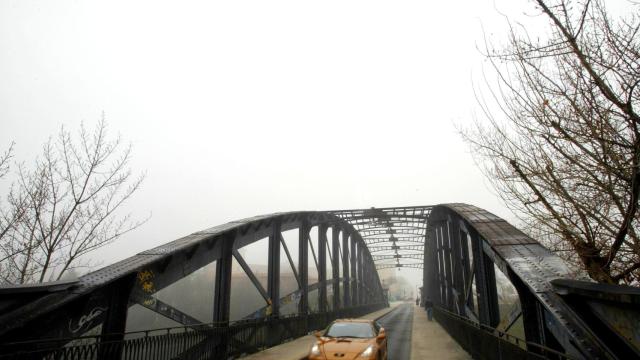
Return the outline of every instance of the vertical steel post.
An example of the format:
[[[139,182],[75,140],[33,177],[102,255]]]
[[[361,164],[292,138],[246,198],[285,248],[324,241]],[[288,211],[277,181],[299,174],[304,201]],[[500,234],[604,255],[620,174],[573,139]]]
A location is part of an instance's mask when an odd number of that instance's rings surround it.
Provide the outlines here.
[[[364,255],[362,251],[363,244],[360,242],[357,243],[356,252],[357,256],[356,261],[356,275],[359,279],[359,283],[358,288],[356,292],[361,305],[365,305],[369,303],[371,299],[371,285],[369,282],[370,279],[368,275],[369,273],[365,267]],[[362,296],[364,290],[368,296]]]
[[[423,251],[423,273],[422,286],[421,291],[419,295],[420,301],[419,305],[424,307],[425,294],[427,293],[428,285],[430,283],[430,279],[427,278],[430,274],[430,269],[426,266],[431,263],[430,259],[428,258],[429,250],[428,245],[429,227],[425,226],[424,244]]]
[[[269,237],[268,254],[268,287],[267,291],[271,302],[271,313],[266,314],[275,316],[279,315],[279,302],[280,296],[279,292],[280,288],[280,225],[278,221],[274,220],[272,227],[272,233]]]
[[[434,231],[436,243],[437,263],[438,268],[437,275],[437,281],[439,290],[438,293],[438,302],[441,307],[446,307],[447,299],[447,295],[445,274],[444,251],[441,228],[440,224],[434,224]]]
[[[496,327],[500,322],[500,318],[498,298],[496,281],[495,270],[493,263],[490,257],[483,252],[483,264],[485,268],[485,277],[487,296],[489,308],[489,323],[491,327]]]
[[[351,306],[351,288],[350,277],[349,254],[350,256],[349,247],[349,234],[346,230],[342,230],[342,269],[344,281],[343,282],[343,306],[346,308]]]
[[[363,289],[362,295],[363,297],[363,303],[368,304],[371,302],[371,298],[370,289],[367,282],[366,259],[366,254],[364,241],[359,244],[361,246],[360,259],[361,282]]]
[[[464,260],[462,256],[460,234],[459,219],[454,218],[449,221],[449,231],[451,250],[451,256],[453,275],[453,285],[455,306],[454,310],[460,315],[464,316],[465,314],[464,308],[465,304],[464,291],[465,291],[463,270],[464,268],[462,264]]]
[[[443,248],[444,268],[444,275],[446,290],[446,306],[449,311],[454,311],[454,307],[453,292],[452,290],[453,286],[453,277],[452,270],[451,255],[449,229],[449,224],[447,220],[441,223],[440,232]]]
[[[464,259],[463,264],[464,277],[465,281],[464,288],[465,286],[465,292],[468,288],[468,294],[467,292],[464,293],[466,306],[470,308],[470,309],[474,309],[474,304],[476,300],[473,297],[473,290],[471,286],[468,286],[472,279],[472,262],[470,258],[469,247],[469,236],[467,232],[460,230],[460,234],[461,246]]]
[[[480,323],[493,327],[499,325],[499,312],[497,298],[497,291],[495,281],[495,275],[493,265],[490,258],[485,254],[482,245],[482,240],[474,229],[470,233],[472,241],[472,247],[474,258],[476,285],[478,296],[478,303]]]
[[[235,239],[235,234],[232,232],[216,240],[220,242],[221,250],[221,256],[216,262],[215,286],[214,301],[213,322],[228,325],[230,318],[231,277],[232,271],[233,257],[232,252]],[[229,336],[225,333],[220,336],[217,340],[218,341],[213,350],[212,356],[216,358],[223,358],[227,357],[229,345]]]
[[[423,266],[424,272],[422,297],[423,295],[422,304],[424,305],[428,298],[431,302],[436,303],[436,299],[440,299],[440,284],[438,280],[438,247],[435,229],[433,225],[429,225],[425,236],[426,238],[424,248],[424,262]]]
[[[123,334],[125,331],[128,308],[129,297],[136,280],[135,275],[130,275],[114,282],[109,292],[108,309],[102,327],[102,335],[108,335]]]
[[[358,255],[356,251],[356,238],[351,238],[351,265],[349,270],[351,270],[351,305],[360,305],[362,299],[358,295],[358,291],[362,286],[362,279],[358,277],[357,263]]]
[[[221,245],[221,256],[216,263],[215,285],[213,322],[221,323],[225,323],[229,321],[230,307],[231,278],[232,268],[232,253],[235,234],[229,234],[218,239]]]
[[[356,270],[357,268],[358,288],[359,293],[358,296],[358,303],[361,305],[367,303],[366,298],[365,292],[366,290],[363,278],[363,250],[364,242],[361,238],[357,243],[357,263]]]
[[[300,288],[301,294],[298,312],[305,315],[309,313],[308,298],[309,293],[308,288],[308,244],[309,232],[310,232],[308,220],[305,218],[300,226],[298,239],[299,241],[298,247],[299,251],[298,262],[298,272],[300,279]]]
[[[106,315],[101,330],[102,336],[100,340],[101,343],[106,343],[106,347],[99,347],[98,355],[98,359],[104,359],[121,358],[123,348],[121,343],[124,339],[124,335],[126,328],[127,313],[130,294],[136,280],[135,274],[115,281],[108,292],[108,306]]]
[[[481,247],[481,241],[477,233],[472,229],[470,229],[470,236],[474,261],[474,271],[476,286],[479,317],[480,323],[487,325],[490,323],[489,318],[489,306],[487,301],[486,288],[484,278],[483,251]]]
[[[319,272],[318,276],[319,286],[319,312],[327,312],[327,292],[326,269],[326,260],[327,226],[326,224],[322,224],[318,226],[318,258]]]
[[[332,228],[332,267],[333,299],[333,309],[336,310],[340,308],[340,283],[341,285],[339,270],[340,270],[339,266],[340,261],[339,257],[340,247],[339,239],[340,229],[335,223]]]
[[[547,344],[545,337],[545,324],[543,312],[539,308],[539,304],[537,300],[530,290],[521,280],[516,277],[509,276],[513,285],[517,290],[521,306],[523,324],[525,336],[527,341],[548,346],[552,344]],[[536,352],[535,346],[528,350],[531,351]]]

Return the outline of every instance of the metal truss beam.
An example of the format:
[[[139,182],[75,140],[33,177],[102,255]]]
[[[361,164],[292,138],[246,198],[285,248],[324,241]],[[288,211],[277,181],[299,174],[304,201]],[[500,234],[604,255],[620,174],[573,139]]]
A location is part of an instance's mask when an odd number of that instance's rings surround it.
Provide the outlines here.
[[[391,223],[389,224],[372,224],[369,226],[361,226],[363,225],[357,227],[358,231],[362,233],[375,232],[379,232],[383,234],[389,234],[388,229],[392,228],[394,232],[392,233],[400,233],[407,232],[411,233],[415,231],[421,232],[425,231],[427,226],[423,223],[413,226],[404,224]]]
[[[424,245],[413,245],[409,246],[372,246],[368,247],[369,252],[372,253],[383,251],[397,250],[422,252],[424,248]]]
[[[391,268],[413,268],[420,269],[424,268],[422,263],[408,264],[401,264],[394,263],[392,264],[380,264],[376,265],[376,270],[386,269]]]
[[[389,235],[393,234],[396,235],[405,235],[408,237],[412,235],[415,236],[424,236],[426,227],[425,229],[402,229],[396,230],[393,228],[389,229],[383,230],[364,230],[360,231],[361,236],[364,238],[377,237]]]
[[[372,258],[374,262],[377,261],[392,259],[413,259],[422,260],[424,255],[420,254],[393,254],[391,255],[373,255]]]
[[[412,237],[394,237],[395,241],[387,237],[381,238],[366,238],[365,241],[367,245],[372,245],[384,243],[388,243],[390,244],[394,242],[408,243],[413,244],[424,244],[424,236],[414,236]]]

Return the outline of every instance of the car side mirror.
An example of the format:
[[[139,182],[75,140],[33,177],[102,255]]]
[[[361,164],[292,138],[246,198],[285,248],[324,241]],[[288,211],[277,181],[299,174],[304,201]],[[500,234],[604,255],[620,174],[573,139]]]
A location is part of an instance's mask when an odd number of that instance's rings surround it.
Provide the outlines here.
[[[376,338],[377,342],[382,342],[385,338],[386,340],[386,334],[384,329],[382,327],[379,332],[379,333]]]

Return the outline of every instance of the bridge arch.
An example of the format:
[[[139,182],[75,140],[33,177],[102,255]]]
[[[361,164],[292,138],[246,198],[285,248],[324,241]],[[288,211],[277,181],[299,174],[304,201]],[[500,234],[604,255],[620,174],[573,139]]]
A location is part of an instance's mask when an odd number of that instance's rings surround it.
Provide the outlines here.
[[[41,288],[23,288],[4,289],[5,293],[13,294],[13,298],[28,302],[24,307],[14,301],[13,308],[5,308],[0,317],[0,337],[3,343],[29,339],[54,338],[67,338],[95,332],[96,327],[101,335],[125,333],[129,310],[133,306],[141,306],[185,326],[196,327],[204,323],[226,323],[230,321],[232,263],[235,259],[264,299],[265,306],[246,317],[265,316],[279,316],[279,303],[292,299],[298,303],[298,314],[309,314],[309,292],[318,289],[319,311],[376,304],[383,304],[385,300],[372,257],[359,234],[349,223],[330,213],[305,211],[270,214],[236,221],[206,229],[146,251],[86,275],[74,282],[60,282]],[[181,309],[158,299],[153,295],[207,266],[215,266],[215,279],[208,285],[213,294],[213,316],[209,319],[196,319],[189,314],[189,309]],[[239,252],[242,248],[265,238],[268,242],[268,263],[267,286],[263,286]],[[291,294],[280,294],[280,257],[288,260],[299,288]],[[281,233],[292,230],[298,231],[298,264],[295,265]],[[318,282],[309,284],[307,269],[314,264],[317,270]],[[318,229],[317,250],[311,242],[310,232],[313,227]],[[327,268],[332,268],[333,274],[327,276]]]
[[[637,306],[640,302],[640,291],[636,288],[597,284],[587,278],[569,270],[565,262],[538,242],[499,217],[487,211],[468,204],[455,203],[433,206],[423,206],[345,210],[331,212],[351,223],[361,233],[378,269],[399,268],[418,268],[423,270],[422,298],[434,300],[437,318],[450,334],[477,358],[494,358],[501,351],[512,350],[503,354],[506,358],[522,356],[522,351],[560,358],[631,358],[640,356],[640,313]]]
[[[495,343],[495,339],[482,335],[484,329],[506,340],[515,324],[519,324],[525,343],[519,342],[519,346],[542,356],[596,359],[630,358],[638,356],[640,335],[634,322],[640,320],[637,308],[629,305],[640,301],[640,290],[628,287],[596,284],[583,275],[570,271],[565,262],[542,245],[494,214],[471,205],[463,204],[446,204],[433,207],[428,220],[428,231],[424,251],[424,295],[435,303],[436,317],[452,336],[472,353]],[[505,295],[510,288],[513,294],[510,303]]]
[[[640,290],[627,287],[596,284],[584,278],[576,279],[563,261],[539,243],[494,214],[468,204],[324,211],[286,212],[253,217],[209,228],[143,252],[72,281],[30,286],[0,288],[0,345],[13,344],[19,348],[0,347],[0,355],[29,345],[28,339],[59,339],[39,351],[48,354],[82,335],[93,334],[95,355],[104,358],[105,344],[121,344],[110,350],[121,354],[126,347],[125,333],[133,306],[140,306],[183,325],[182,354],[213,343],[216,354],[237,354],[254,351],[323,326],[334,316],[352,316],[388,305],[377,270],[392,268],[421,269],[423,274],[422,300],[433,300],[437,320],[468,351],[479,358],[529,351],[530,357],[587,358],[618,359],[640,356],[640,310]],[[156,294],[206,267],[215,267],[215,276],[206,285],[213,295],[210,319],[195,319],[188,311],[162,301]],[[259,320],[251,328],[230,318],[232,266],[235,260],[265,302],[264,306],[246,316],[246,321]],[[268,265],[266,285],[261,284],[239,250],[266,238]],[[291,269],[298,288],[286,294],[280,294],[280,259],[285,257]],[[293,261],[282,234],[291,231],[297,232],[298,262]],[[295,319],[283,319],[279,306],[295,301],[297,310]],[[318,313],[313,315],[309,305],[311,291],[317,291]],[[308,269],[315,267],[318,275],[316,283],[310,283]],[[311,229],[317,229],[316,249],[311,240]],[[259,334],[268,338],[258,342]],[[134,339],[135,346],[145,342]]]

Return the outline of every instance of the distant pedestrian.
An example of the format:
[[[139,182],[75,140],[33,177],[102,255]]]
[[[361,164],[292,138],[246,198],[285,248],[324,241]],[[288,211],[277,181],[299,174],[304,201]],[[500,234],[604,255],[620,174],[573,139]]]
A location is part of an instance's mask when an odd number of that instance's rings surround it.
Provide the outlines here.
[[[419,302],[419,297],[417,297],[416,300],[416,306],[419,306],[420,300]]]
[[[425,306],[429,322],[430,321],[432,321],[433,317],[433,303],[428,297],[425,301]]]

